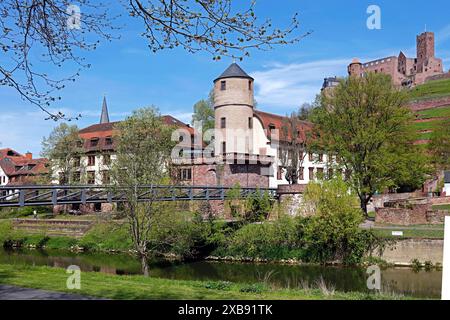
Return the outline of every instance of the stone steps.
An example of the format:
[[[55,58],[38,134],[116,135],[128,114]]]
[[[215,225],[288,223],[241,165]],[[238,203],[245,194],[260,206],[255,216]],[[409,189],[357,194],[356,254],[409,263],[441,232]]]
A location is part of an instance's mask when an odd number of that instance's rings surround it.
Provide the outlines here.
[[[46,219],[13,219],[13,225],[14,229],[18,230],[22,230],[28,233],[33,234],[44,234],[50,236],[63,236],[74,237],[78,238],[83,236],[90,228],[94,222],[87,220],[68,220]]]

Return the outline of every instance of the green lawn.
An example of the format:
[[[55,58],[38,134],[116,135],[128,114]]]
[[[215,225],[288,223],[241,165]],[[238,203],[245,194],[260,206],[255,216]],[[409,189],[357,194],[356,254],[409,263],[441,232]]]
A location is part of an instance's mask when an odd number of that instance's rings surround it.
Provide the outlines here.
[[[434,210],[449,210],[450,212],[450,204],[443,204],[441,205],[433,205],[432,208]]]
[[[423,99],[440,97],[450,95],[450,79],[445,79],[441,80],[431,81],[422,85],[417,86],[409,91],[409,97],[413,100],[418,100]]]
[[[408,229],[404,227],[392,227],[392,229],[372,229],[374,233],[378,236],[385,238],[416,238],[439,239],[444,239],[444,228],[437,230],[428,230],[424,228],[418,229]],[[392,231],[403,231],[403,236],[400,237],[396,236],[392,236]],[[440,226],[436,226],[437,229]]]
[[[442,107],[430,109],[419,111],[416,113],[418,114],[420,119],[440,118],[443,117],[450,117],[450,106],[445,106],[443,107]]]
[[[412,126],[416,131],[423,130],[433,130],[437,127],[438,127],[441,122],[442,121],[436,120],[432,121],[426,122],[416,122],[412,124]]]
[[[66,288],[67,275],[64,269],[57,268],[16,265],[0,265],[0,283],[25,287],[80,294],[84,295],[114,299],[222,299],[233,300],[237,299],[254,300],[279,299],[314,299],[397,299],[401,297],[381,294],[349,293],[335,292],[327,295],[325,290],[313,289],[282,289],[270,288],[262,284],[252,284],[254,285],[201,281],[188,281],[154,278],[146,278],[142,276],[121,276],[90,272],[81,272],[81,290],[70,290]]]

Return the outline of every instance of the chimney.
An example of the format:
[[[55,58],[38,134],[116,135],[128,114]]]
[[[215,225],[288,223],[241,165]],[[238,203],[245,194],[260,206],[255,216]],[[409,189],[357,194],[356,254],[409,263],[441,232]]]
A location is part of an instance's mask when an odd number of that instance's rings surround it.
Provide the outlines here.
[[[31,152],[27,152],[25,155],[26,158],[30,160],[32,159],[32,153]]]

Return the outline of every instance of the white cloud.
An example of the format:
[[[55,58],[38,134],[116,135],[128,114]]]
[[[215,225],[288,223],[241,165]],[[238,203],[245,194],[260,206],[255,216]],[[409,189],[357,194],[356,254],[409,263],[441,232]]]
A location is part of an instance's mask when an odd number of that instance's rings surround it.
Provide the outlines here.
[[[255,96],[259,106],[276,106],[282,108],[295,108],[306,102],[312,102],[320,91],[324,78],[332,76],[342,76],[346,74],[346,68],[351,59],[335,59],[331,60],[322,60],[303,63],[281,64],[274,64],[268,69],[254,72],[250,75],[255,78],[256,91]]]

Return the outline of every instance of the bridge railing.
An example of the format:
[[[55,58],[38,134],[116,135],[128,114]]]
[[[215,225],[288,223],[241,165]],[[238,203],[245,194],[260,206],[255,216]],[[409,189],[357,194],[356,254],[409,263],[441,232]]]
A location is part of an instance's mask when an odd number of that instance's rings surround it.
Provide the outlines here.
[[[125,193],[130,189],[126,188],[108,185],[31,185],[29,186],[14,186],[0,187],[0,207],[46,206],[56,205],[100,203],[111,203],[126,202]],[[226,200],[230,187],[212,186],[163,185],[142,185],[137,187],[138,193],[138,201],[182,201],[205,200]],[[258,192],[267,192],[275,197],[276,195],[276,189],[268,188],[241,188],[239,197],[243,198],[247,197],[251,194]]]

